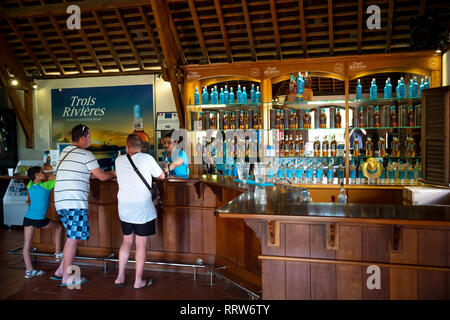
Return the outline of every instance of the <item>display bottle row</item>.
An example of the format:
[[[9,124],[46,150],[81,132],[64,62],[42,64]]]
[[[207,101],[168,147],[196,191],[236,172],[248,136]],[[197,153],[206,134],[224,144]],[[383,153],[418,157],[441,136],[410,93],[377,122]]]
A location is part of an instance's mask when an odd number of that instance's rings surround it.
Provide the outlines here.
[[[378,144],[377,142],[378,150],[374,152],[374,144],[370,136],[368,136],[365,147],[365,157],[371,157],[375,156],[380,157],[387,157],[389,156],[386,151],[386,142],[384,137],[379,137]],[[404,157],[416,157],[415,146],[415,141],[413,137],[408,134],[405,143],[405,152]],[[391,157],[401,157],[400,144],[398,137],[393,137],[391,145]],[[362,156],[361,151],[362,147],[358,139],[355,139],[353,146],[353,156],[358,157]]]
[[[203,91],[201,97],[201,104],[200,101],[200,94],[198,91],[198,87],[195,88],[194,97],[194,104],[197,105],[204,104],[202,105],[213,104],[248,104],[250,101],[250,104],[259,104],[261,101],[261,94],[259,90],[259,86],[257,86],[255,91],[255,86],[253,83],[249,95],[247,94],[246,87],[241,88],[241,85],[238,85],[238,90],[237,88],[236,95],[233,91],[233,87],[231,87],[229,92],[226,84],[224,88],[220,88],[220,94],[215,86],[211,89],[211,93],[208,93],[207,88],[203,88]]]
[[[312,118],[310,109],[299,109],[295,110],[286,108],[287,109],[270,109],[270,129],[312,129]],[[315,128],[327,129],[327,116],[324,108],[316,108],[314,111]],[[342,115],[339,107],[330,107],[330,128],[342,128]]]
[[[408,98],[421,98],[422,90],[430,88],[430,84],[427,75],[424,80],[422,77],[420,87],[417,81],[417,77],[410,79],[410,83],[408,89]],[[400,99],[406,98],[406,86],[404,82],[404,78],[402,76],[398,81],[396,89],[396,97]],[[392,86],[390,82],[390,78],[388,78],[385,85],[384,90],[384,98],[389,99],[393,98],[392,91]],[[370,89],[370,100],[378,99],[376,79],[373,78]],[[362,99],[362,87],[360,79],[358,79],[356,89],[356,99]]]
[[[414,106],[410,105],[408,108],[406,105],[402,105],[397,108],[396,106],[383,106],[381,112],[379,106],[369,106],[365,108],[363,106],[353,109],[353,127],[362,128],[367,128],[365,127],[373,128],[388,127],[392,128],[399,127],[419,127],[421,124],[421,105],[419,104]]]
[[[197,117],[197,112],[191,112],[191,127],[195,130],[206,130],[210,129],[215,130],[232,130],[239,129],[243,130],[254,129],[262,129],[261,120],[261,116],[259,112],[255,110],[242,110],[238,111],[207,111],[199,112]]]

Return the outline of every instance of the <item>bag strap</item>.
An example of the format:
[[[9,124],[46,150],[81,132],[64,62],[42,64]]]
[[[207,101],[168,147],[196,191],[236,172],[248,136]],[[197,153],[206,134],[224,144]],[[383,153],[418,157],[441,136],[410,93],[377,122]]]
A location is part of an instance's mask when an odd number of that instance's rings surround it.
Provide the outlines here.
[[[152,188],[151,187],[142,175],[138,169],[135,165],[131,158],[132,157],[128,154],[126,154],[126,155],[132,166],[134,170],[141,179],[146,186],[148,188],[150,192],[152,192]]]
[[[59,168],[59,167],[61,164],[66,158],[69,154],[70,153],[76,149],[78,149],[78,148],[76,145],[75,148],[74,148],[68,152],[66,154],[63,158],[63,159],[59,161],[56,171],[57,172]]]

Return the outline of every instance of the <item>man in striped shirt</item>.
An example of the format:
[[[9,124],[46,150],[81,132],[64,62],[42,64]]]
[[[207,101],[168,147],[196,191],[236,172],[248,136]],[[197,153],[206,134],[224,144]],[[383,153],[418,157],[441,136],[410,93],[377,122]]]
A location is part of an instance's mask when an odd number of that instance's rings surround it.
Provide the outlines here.
[[[56,279],[60,278],[62,282],[60,286],[66,286],[74,283],[67,283],[69,275],[67,271],[72,264],[80,241],[89,239],[88,202],[88,198],[90,190],[90,182],[91,174],[96,178],[102,181],[111,179],[116,176],[115,172],[106,172],[101,169],[95,157],[91,151],[85,149],[89,147],[91,142],[90,132],[88,127],[80,124],[74,127],[71,132],[72,138],[72,145],[68,146],[62,150],[56,176],[56,181],[54,191],[54,197],[55,207],[62,223],[66,230],[66,240],[63,253],[63,261],[55,273]],[[87,279],[77,279],[75,284],[87,282]]]

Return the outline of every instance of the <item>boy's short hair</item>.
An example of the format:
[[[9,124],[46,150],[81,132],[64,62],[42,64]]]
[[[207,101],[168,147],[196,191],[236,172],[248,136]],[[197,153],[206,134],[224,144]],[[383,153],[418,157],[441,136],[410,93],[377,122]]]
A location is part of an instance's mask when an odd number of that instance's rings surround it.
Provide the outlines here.
[[[71,132],[72,140],[74,142],[78,142],[81,137],[85,137],[88,135],[89,129],[88,127],[82,124],[79,124],[73,128]]]
[[[134,134],[129,134],[127,137],[126,143],[129,147],[136,148],[142,148],[143,146],[143,145],[142,141],[138,135]]]
[[[179,143],[183,141],[183,136],[179,136],[179,140],[178,141],[173,139],[172,137],[172,133],[173,134],[175,130],[172,130],[170,131],[162,137],[162,139],[169,138],[173,141]]]
[[[39,166],[33,166],[28,169],[27,174],[28,178],[34,182],[34,181],[36,178],[36,174],[40,172],[43,169]]]

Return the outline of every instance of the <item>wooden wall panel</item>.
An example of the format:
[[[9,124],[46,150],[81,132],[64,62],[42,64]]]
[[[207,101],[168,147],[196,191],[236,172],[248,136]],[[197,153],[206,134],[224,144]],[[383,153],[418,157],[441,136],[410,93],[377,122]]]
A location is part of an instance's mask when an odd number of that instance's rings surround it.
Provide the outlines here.
[[[99,206],[97,205],[89,205],[88,211],[90,235],[86,246],[91,247],[100,247],[100,240],[99,219]]]
[[[204,245],[203,243],[204,249],[204,253],[209,254],[216,254],[216,217],[214,214],[214,210],[203,210],[203,223]]]
[[[304,224],[285,224],[285,234],[286,252],[286,256],[295,257],[310,257],[310,225]]]
[[[391,268],[390,273],[390,299],[395,300],[413,300],[417,299],[417,284],[418,270]],[[399,249],[397,252],[390,252],[390,263],[409,264],[417,264],[418,260],[418,234],[417,229],[412,229],[405,228],[401,229]]]
[[[334,259],[336,258],[336,250],[330,250],[326,249],[326,224],[310,224],[310,238],[311,258]]]
[[[163,223],[164,250],[174,252],[189,252],[190,245],[189,228],[189,216],[187,212],[188,209],[169,207],[164,208]]]
[[[285,268],[286,262],[282,261],[278,261],[264,260],[262,263],[262,283],[263,291],[262,296],[264,300],[282,300],[286,299],[286,266]]]
[[[163,251],[164,249],[163,245],[164,239],[163,222],[162,224],[163,219],[162,212],[160,208],[158,208],[157,211],[157,217],[155,223],[155,234],[151,236],[149,236],[148,241],[147,250],[156,251]]]
[[[203,219],[203,210],[191,210],[185,214],[189,217],[186,218],[189,219],[189,240],[190,246],[188,252],[193,253],[200,253],[200,254],[204,252],[204,245],[203,247],[204,240],[203,236],[204,232]]]
[[[169,182],[164,185],[165,189],[164,194],[164,204],[171,205],[183,206],[198,207],[202,206],[203,202],[203,195],[200,188],[199,190],[200,194],[197,194],[196,190],[192,184],[171,183]]]
[[[291,300],[311,300],[311,263],[295,262],[286,262],[286,299]]]
[[[398,190],[393,189],[389,190],[381,190],[369,189],[371,190],[363,189],[348,189],[348,203],[356,203],[379,204],[397,204],[402,205],[402,189]]]
[[[244,241],[244,228],[245,224],[244,220],[240,219],[217,218],[217,254],[223,257],[240,266],[245,266],[245,249],[243,245]]]
[[[112,233],[111,226],[112,228],[111,219],[112,213],[115,209],[111,206],[99,206],[98,211],[99,233],[99,246],[105,248],[110,248],[112,244]]]
[[[253,220],[250,222],[246,220],[244,230],[244,240],[245,256],[244,255],[245,262],[245,269],[257,275],[261,275],[261,262],[258,258],[262,251],[261,247],[261,243],[262,229],[263,223]]]
[[[316,263],[311,263],[311,299],[316,300],[334,300],[337,298],[336,275],[336,265]]]

